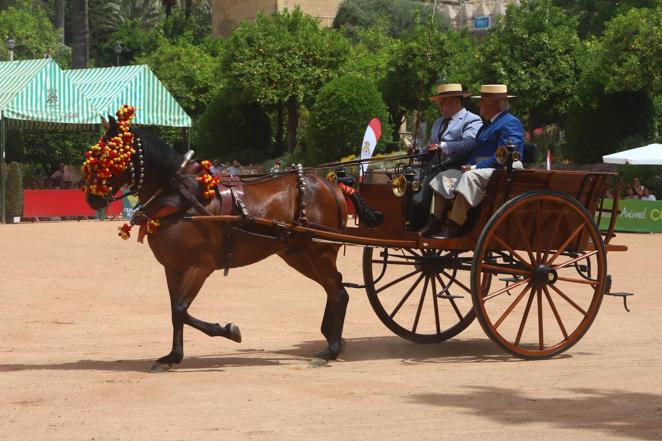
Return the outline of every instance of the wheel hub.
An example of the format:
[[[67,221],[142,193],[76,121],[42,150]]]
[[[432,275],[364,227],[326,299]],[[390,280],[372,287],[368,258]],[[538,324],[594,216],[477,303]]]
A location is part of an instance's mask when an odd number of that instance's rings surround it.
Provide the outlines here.
[[[541,287],[541,286],[552,285],[556,282],[558,278],[558,274],[553,268],[548,265],[540,264],[533,270],[532,279],[535,285]]]

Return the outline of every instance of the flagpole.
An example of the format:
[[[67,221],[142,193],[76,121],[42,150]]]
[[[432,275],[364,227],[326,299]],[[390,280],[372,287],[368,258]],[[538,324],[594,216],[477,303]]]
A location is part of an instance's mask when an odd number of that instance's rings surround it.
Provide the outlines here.
[[[2,194],[1,197],[1,203],[2,205],[0,210],[1,212],[0,220],[2,224],[6,224],[6,182],[4,170],[5,170],[5,132],[6,128],[4,112],[0,111],[0,189]]]

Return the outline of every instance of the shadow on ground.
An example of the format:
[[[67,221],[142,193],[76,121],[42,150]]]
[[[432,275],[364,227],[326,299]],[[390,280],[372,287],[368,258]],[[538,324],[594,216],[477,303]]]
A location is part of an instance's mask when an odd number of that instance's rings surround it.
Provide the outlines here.
[[[582,389],[573,389],[567,390],[574,396],[557,398],[538,398],[517,390],[495,387],[470,387],[468,392],[463,394],[454,394],[432,393],[410,395],[406,398],[421,404],[446,408],[461,409],[480,418],[489,419],[503,425],[518,425],[544,423],[559,429],[586,430],[622,437],[629,439],[660,440],[660,421],[662,421],[662,395],[612,390]],[[599,435],[595,435],[588,439],[601,439]]]
[[[368,361],[373,360],[398,360],[404,364],[435,363],[473,363],[496,362],[520,362],[521,360],[501,352],[489,339],[457,339],[438,344],[417,344],[408,342],[396,336],[356,338],[346,340],[345,350],[336,363]],[[322,340],[302,342],[291,348],[268,351],[247,349],[231,351],[225,354],[204,356],[185,357],[181,365],[177,366],[177,370],[220,370],[235,367],[252,367],[285,365],[305,362],[326,347],[326,342]],[[72,362],[45,364],[0,364],[0,372],[9,372],[29,370],[89,370],[146,372],[156,359],[145,358],[128,360],[81,360]],[[571,356],[564,354],[559,358]]]

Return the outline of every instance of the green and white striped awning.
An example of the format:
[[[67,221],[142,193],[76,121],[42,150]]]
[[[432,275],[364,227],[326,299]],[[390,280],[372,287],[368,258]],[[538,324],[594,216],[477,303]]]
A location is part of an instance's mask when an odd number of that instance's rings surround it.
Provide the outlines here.
[[[75,128],[88,125],[97,125],[101,122],[100,115],[55,62],[49,58],[44,59],[26,60],[7,62],[0,62],[0,117],[6,120],[7,126],[29,127],[47,125],[57,125],[61,128]]]
[[[101,115],[114,115],[120,106],[128,104],[137,108],[133,122],[139,125],[145,125],[179,127],[191,127],[191,119],[147,65],[102,68],[68,70],[64,72],[73,82]]]

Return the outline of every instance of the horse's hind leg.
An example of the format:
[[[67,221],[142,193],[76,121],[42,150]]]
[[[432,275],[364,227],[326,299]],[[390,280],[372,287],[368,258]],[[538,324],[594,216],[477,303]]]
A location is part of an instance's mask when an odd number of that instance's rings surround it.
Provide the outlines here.
[[[189,307],[197,295],[207,277],[211,274],[212,270],[197,267],[193,267],[182,273],[166,269],[166,275],[171,303],[171,311],[173,330],[173,340],[171,353],[157,360],[150,370],[155,373],[167,370],[173,364],[179,364],[183,357],[183,325],[187,324],[211,336],[222,336],[238,342],[242,340],[238,327],[232,324],[222,327],[218,324],[207,323],[191,316],[188,312]]]
[[[321,331],[328,343],[328,347],[313,358],[313,365],[322,365],[329,361],[337,358],[342,349],[342,334],[346,310],[349,299],[348,295],[342,284],[342,275],[336,270],[337,247],[332,245],[305,244],[299,252],[283,253],[279,254],[288,264],[306,276],[322,285],[327,294],[327,301],[321,327]]]

